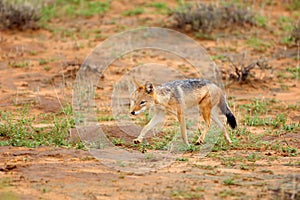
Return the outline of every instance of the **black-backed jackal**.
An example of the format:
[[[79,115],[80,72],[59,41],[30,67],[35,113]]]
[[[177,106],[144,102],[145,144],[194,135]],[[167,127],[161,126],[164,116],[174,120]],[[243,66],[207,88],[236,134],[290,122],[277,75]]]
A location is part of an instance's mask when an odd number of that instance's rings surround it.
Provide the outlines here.
[[[216,85],[207,80],[201,79],[188,79],[184,80],[179,80],[168,82],[156,87],[151,82],[147,82],[143,85],[134,80],[137,89],[131,94],[130,113],[135,116],[150,107],[148,106],[155,104],[153,116],[149,123],[143,128],[139,136],[134,141],[134,143],[141,143],[147,132],[159,123],[163,121],[165,116],[166,112],[170,112],[176,114],[180,124],[181,134],[185,144],[189,145],[186,132],[185,110],[194,106],[198,106],[207,125],[207,129],[203,132],[196,142],[196,144],[204,143],[205,137],[210,127],[210,119],[212,118],[224,132],[225,138],[228,143],[232,142],[223,124],[219,118],[217,112],[213,112],[214,108],[219,108],[223,114],[227,117],[228,124],[234,129],[236,126],[236,120],[229,108],[226,102],[225,96],[222,90]]]

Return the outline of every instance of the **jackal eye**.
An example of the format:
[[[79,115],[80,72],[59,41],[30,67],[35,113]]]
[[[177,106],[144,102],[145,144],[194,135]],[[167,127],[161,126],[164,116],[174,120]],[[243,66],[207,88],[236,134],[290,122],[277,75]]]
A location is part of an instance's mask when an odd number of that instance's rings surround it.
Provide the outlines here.
[[[143,100],[140,102],[140,105],[144,105],[146,102],[147,101]]]

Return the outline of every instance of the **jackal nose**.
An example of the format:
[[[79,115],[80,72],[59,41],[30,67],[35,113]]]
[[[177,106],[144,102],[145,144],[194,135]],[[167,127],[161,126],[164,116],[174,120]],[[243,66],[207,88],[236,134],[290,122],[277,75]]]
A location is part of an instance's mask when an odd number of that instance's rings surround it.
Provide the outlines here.
[[[135,112],[133,111],[130,113],[133,115],[135,115]]]

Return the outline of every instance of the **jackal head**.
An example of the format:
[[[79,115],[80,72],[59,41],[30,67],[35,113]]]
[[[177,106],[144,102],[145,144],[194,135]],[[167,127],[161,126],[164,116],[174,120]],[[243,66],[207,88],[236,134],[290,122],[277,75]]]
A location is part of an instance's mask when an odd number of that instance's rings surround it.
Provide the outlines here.
[[[153,85],[151,82],[147,81],[144,85],[140,84],[134,79],[134,83],[135,83],[137,89],[131,94],[130,109],[130,113],[133,115],[137,115],[146,110],[153,101],[154,86]]]

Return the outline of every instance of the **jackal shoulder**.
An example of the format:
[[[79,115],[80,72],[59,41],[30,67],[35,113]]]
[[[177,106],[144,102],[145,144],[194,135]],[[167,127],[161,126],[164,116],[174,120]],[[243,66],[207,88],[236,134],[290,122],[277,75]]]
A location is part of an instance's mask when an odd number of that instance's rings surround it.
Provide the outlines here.
[[[177,80],[169,82],[164,83],[156,88],[158,89],[156,90],[160,91],[161,95],[167,94],[170,93],[178,92],[178,90],[182,90],[184,92],[195,91],[193,90],[199,89],[206,85],[212,83],[208,80],[204,79],[186,79],[182,80]]]

